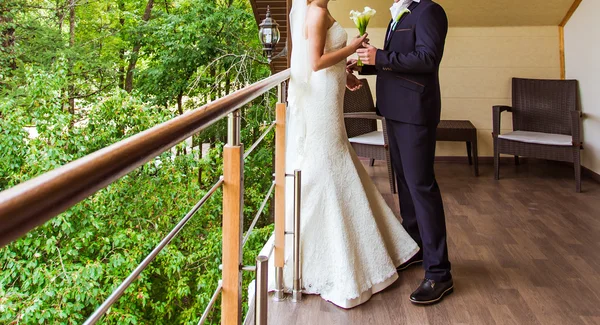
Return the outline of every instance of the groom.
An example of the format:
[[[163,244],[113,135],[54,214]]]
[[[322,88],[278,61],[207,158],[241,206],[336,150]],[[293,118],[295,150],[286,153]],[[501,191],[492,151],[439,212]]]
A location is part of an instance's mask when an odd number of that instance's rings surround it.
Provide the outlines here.
[[[421,248],[420,254],[398,268],[403,270],[412,265],[422,262],[425,270],[425,278],[417,289],[410,295],[412,303],[428,304],[437,302],[454,290],[447,250],[445,217],[441,195],[434,173],[434,162],[436,142],[436,129],[440,120],[441,100],[439,77],[439,66],[442,59],[448,27],[447,17],[443,8],[431,0],[397,0],[391,9],[392,16],[383,50],[367,44],[356,52],[365,66],[356,68],[355,59],[348,62],[348,71],[357,70],[364,75],[377,74],[377,112],[386,118],[391,157],[397,180],[403,226]]]

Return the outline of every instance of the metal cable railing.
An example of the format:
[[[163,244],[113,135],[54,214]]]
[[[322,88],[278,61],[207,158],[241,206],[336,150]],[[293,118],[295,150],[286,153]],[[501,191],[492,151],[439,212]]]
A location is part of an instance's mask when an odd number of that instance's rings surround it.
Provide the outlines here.
[[[269,127],[259,138],[244,154],[243,158],[246,159],[253,151],[264,139],[269,132],[275,127],[276,122],[274,120]]]
[[[201,325],[205,323],[214,305],[218,297],[221,292],[223,287],[222,280],[219,280],[218,285],[205,310],[198,323],[198,325]]]
[[[276,183],[273,181],[271,186],[268,191],[242,241],[242,251],[245,246],[266,206],[272,195]],[[256,317],[258,316],[255,310],[256,307],[264,308],[264,312],[266,313],[266,302],[264,297],[260,297],[263,301],[260,306],[256,306],[256,289],[255,292],[255,296],[249,297],[248,312],[244,318],[243,324],[249,324],[256,323]],[[257,266],[241,266],[241,270],[245,271],[256,272],[257,276],[262,276],[265,280],[261,282],[261,286],[266,283],[267,275],[266,263],[260,267],[260,261],[268,261],[269,257],[257,256]],[[270,125],[261,135],[244,153],[243,158],[244,160],[249,157],[252,152],[263,142],[265,138],[274,128],[277,121],[273,121]],[[206,321],[218,296],[222,291],[222,281],[219,281],[219,285],[212,297],[201,318],[197,325],[203,325]],[[239,141],[239,131],[235,122],[230,124],[229,131],[230,137],[237,138]],[[267,315],[260,315],[263,318]],[[218,267],[222,269],[223,265]]]
[[[273,193],[275,192],[276,222],[275,238],[286,234],[281,230],[284,222],[283,216],[284,158],[276,159],[275,168],[275,179],[246,233],[242,239],[244,161],[258,146],[272,130],[276,129],[275,146],[276,157],[284,157],[286,83],[291,71],[286,70],[225,97],[159,125],[0,193],[0,247],[11,242],[81,201],[194,134],[209,126],[229,113],[228,145],[223,148],[224,174],[212,187],[140,263],[89,317],[84,324],[95,324],[111,307],[154,259],[173,239],[217,190],[223,186],[223,277],[197,324],[202,325],[207,319],[220,295],[222,295],[221,320],[223,324],[239,324],[241,320],[241,271],[256,271],[256,291],[250,302],[256,325],[267,324],[267,262],[273,251],[281,260],[283,246],[272,243],[269,253],[258,255],[255,266],[241,266],[243,249]],[[277,120],[271,124],[248,150],[242,153],[242,146],[240,142],[240,107],[275,87],[279,88],[279,103],[276,111]],[[252,313],[246,314],[246,321],[250,320]],[[299,228],[294,232],[299,235]]]
[[[263,201],[243,239],[242,244],[242,250],[251,234],[259,218],[262,214],[271,196],[275,186],[275,182],[273,182],[266,195]],[[222,290],[222,282],[220,279],[219,285],[214,293],[201,318],[197,325],[203,325],[206,321],[218,297]],[[272,130],[275,125],[274,121],[270,126],[248,150],[244,154],[244,159],[248,157],[252,152],[264,139],[268,133]],[[244,324],[249,324],[253,321],[252,317],[255,306],[255,297],[249,297],[250,299],[248,313],[244,319]],[[242,270],[254,272],[256,271],[256,267],[243,266]],[[220,269],[222,269],[222,265],[220,265]]]
[[[290,76],[290,70],[288,69],[210,103],[116,143],[70,163],[8,189],[0,193],[0,247],[4,246],[61,213],[140,166],[231,113],[236,112],[245,105],[268,91],[285,83]]]
[[[84,325],[88,325],[95,324],[106,312],[122,295],[125,291],[134,281],[140,274],[183,228],[186,224],[223,183],[224,181],[222,175],[219,180],[204,196],[186,215],[156,247],[152,251],[131,273],[94,312],[85,322]]]
[[[266,255],[269,259],[271,257],[275,247],[274,244],[274,243],[270,245],[269,253]]]
[[[266,205],[270,198],[272,193],[275,186],[275,182],[273,182],[265,198],[255,216],[244,238],[242,243],[242,247],[244,247],[252,232],[254,228]]]

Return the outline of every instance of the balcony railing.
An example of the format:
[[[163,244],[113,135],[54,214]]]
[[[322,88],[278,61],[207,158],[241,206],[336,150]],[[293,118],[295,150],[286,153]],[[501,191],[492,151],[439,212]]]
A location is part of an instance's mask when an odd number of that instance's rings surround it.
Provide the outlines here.
[[[281,274],[284,258],[285,163],[285,134],[286,84],[291,72],[286,70],[213,102],[49,172],[0,193],[0,248],[17,239],[83,200],[169,149],[228,115],[228,142],[223,151],[223,175],[214,185],[105,300],[87,320],[84,324],[95,324],[122,295],[144,270],[183,228],[186,224],[211,196],[222,187],[223,192],[222,263],[222,278],[198,324],[205,322],[218,297],[222,294],[221,324],[242,324],[242,271],[256,271],[256,283],[255,298],[251,297],[249,312],[244,323],[266,324],[267,261],[274,250],[277,274]],[[258,212],[243,238],[243,211],[244,161],[265,137],[275,129],[275,178]],[[276,120],[244,154],[240,136],[240,108],[265,93],[278,87],[278,103],[276,107]],[[243,247],[274,191],[275,195],[275,243],[258,257],[256,266],[242,266]]]

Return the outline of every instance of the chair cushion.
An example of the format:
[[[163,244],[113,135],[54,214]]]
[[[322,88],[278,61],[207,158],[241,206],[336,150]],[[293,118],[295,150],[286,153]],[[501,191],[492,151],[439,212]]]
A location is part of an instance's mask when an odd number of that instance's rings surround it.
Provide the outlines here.
[[[546,145],[563,146],[572,146],[572,136],[568,135],[556,134],[545,133],[525,131],[516,131],[508,133],[499,135],[498,138],[513,141]]]
[[[384,136],[382,131],[374,131],[369,133],[368,133],[351,138],[348,140],[352,143],[371,145],[384,146]]]

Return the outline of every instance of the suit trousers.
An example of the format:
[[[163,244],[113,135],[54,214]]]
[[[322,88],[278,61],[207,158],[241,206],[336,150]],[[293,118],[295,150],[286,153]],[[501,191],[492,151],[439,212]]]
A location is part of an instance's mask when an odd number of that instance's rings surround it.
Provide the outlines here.
[[[386,120],[391,158],[397,180],[399,200],[403,226],[420,247],[423,255],[423,264],[425,271],[425,277],[439,282],[451,279],[451,265],[448,258],[447,239],[445,217],[441,193],[435,177],[434,166],[437,126],[428,126],[409,124],[391,120]]]

